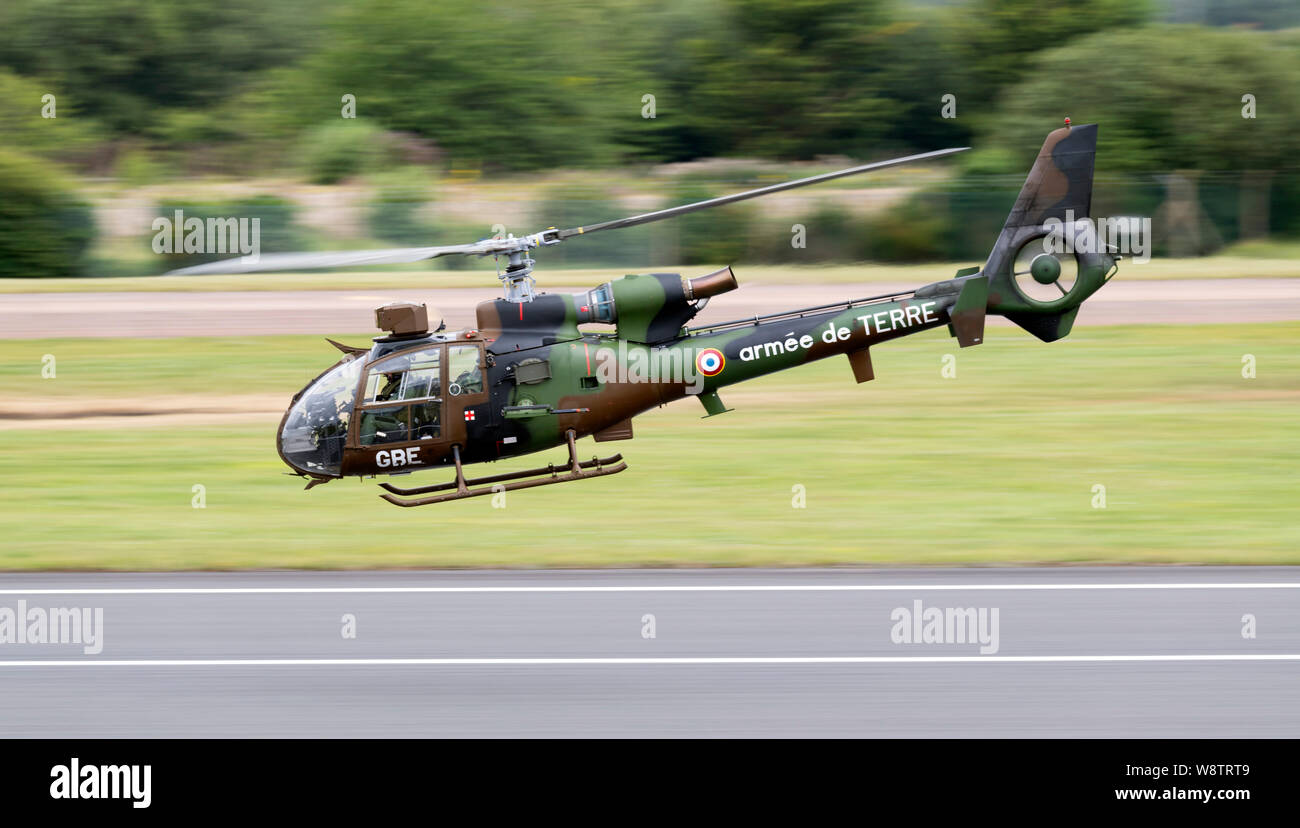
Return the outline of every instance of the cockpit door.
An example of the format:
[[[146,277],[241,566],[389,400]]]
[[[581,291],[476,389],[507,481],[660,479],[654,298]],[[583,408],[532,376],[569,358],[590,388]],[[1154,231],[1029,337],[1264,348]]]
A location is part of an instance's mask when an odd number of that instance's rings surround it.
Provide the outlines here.
[[[486,368],[483,343],[478,342],[448,343],[445,360],[446,372],[445,398],[446,402],[446,430],[450,441],[464,447],[479,427],[486,426],[490,417],[488,402],[489,395],[485,380]]]
[[[360,385],[348,443],[353,459],[345,463],[344,474],[409,470],[439,463],[450,451],[450,438],[445,427],[446,346],[440,343],[426,345],[386,357],[368,366]]]

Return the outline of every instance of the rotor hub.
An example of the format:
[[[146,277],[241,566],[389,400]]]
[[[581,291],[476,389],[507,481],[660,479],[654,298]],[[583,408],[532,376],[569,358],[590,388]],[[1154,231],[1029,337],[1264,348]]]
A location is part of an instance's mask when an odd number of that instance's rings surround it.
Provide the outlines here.
[[[1054,283],[1060,278],[1062,270],[1061,263],[1057,257],[1048,253],[1041,253],[1034,257],[1031,263],[1030,270],[1032,276],[1038,283],[1046,285]]]

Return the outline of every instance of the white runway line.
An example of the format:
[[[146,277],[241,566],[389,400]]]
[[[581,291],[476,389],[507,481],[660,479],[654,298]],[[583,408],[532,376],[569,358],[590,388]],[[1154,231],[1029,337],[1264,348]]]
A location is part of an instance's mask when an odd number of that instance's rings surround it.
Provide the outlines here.
[[[194,667],[219,666],[244,667],[282,666],[574,666],[597,665],[695,665],[844,664],[962,663],[1180,662],[1233,661],[1300,661],[1300,654],[1176,654],[1168,655],[928,656],[726,657],[650,657],[502,658],[359,658],[337,659],[146,659],[124,660],[0,660],[0,667]]]
[[[350,587],[114,588],[67,588],[0,589],[0,595],[159,595],[178,594],[383,594],[420,593],[590,593],[613,592],[824,592],[851,591],[981,591],[1215,589],[1300,589],[1300,583],[1276,582],[1252,583],[1190,583],[1076,584],[1066,583],[1044,584],[900,584],[756,585],[647,585],[625,586],[578,586]]]

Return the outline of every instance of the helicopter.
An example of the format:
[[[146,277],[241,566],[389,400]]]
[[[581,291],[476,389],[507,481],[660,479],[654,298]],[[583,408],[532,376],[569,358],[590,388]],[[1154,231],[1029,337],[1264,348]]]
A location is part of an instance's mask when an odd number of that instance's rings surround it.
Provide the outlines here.
[[[874,379],[870,348],[881,343],[944,325],[962,348],[982,343],[986,314],[1000,314],[1046,343],[1068,336],[1080,305],[1114,276],[1120,258],[1108,245],[1084,244],[1060,253],[1048,242],[1065,220],[1080,234],[1095,233],[1090,216],[1097,124],[1073,125],[1050,131],[984,265],[961,268],[954,277],[910,290],[699,326],[687,326],[709,300],[739,287],[731,267],[689,279],[670,273],[624,275],[578,295],[537,292],[530,252],[597,232],[632,227],[802,186],[965,151],[959,147],[882,161],[587,226],[484,239],[470,244],[365,251],[273,254],[210,263],[173,271],[176,275],[291,270],[416,262],[448,255],[498,256],[505,297],[478,304],[475,329],[448,332],[444,324],[430,326],[427,306],[396,303],[376,309],[376,325],[385,333],[366,348],[326,340],[344,355],[294,396],[279,425],[276,450],[294,474],[308,480],[306,489],[343,477],[395,476],[433,468],[454,468],[454,480],[408,489],[381,482],[382,499],[405,508],[616,474],[628,468],[620,454],[580,460],[575,441],[590,435],[596,443],[632,439],[634,417],[656,407],[694,395],[709,418],[729,411],[718,394],[723,387],[827,357],[845,355],[858,384]],[[559,446],[567,447],[567,460],[532,469],[469,477],[464,467],[514,458]]]

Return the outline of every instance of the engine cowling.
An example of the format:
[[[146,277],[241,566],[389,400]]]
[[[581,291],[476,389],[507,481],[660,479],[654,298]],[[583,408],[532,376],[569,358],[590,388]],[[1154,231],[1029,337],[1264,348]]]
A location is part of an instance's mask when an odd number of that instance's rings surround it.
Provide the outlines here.
[[[683,280],[679,274],[665,273],[630,275],[606,283],[579,297],[579,322],[601,322],[617,324],[619,336],[630,341],[653,344],[677,338],[683,326],[698,313],[708,298],[735,289],[738,285],[731,269],[727,268],[690,280]]]

